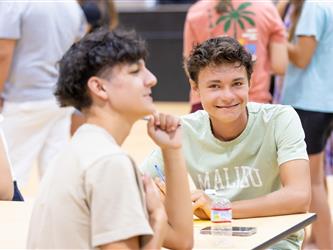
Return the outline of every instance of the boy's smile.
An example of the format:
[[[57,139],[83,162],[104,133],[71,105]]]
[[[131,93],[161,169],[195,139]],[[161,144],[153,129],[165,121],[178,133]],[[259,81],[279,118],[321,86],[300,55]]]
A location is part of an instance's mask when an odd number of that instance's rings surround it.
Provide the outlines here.
[[[225,64],[209,66],[204,68],[199,72],[197,85],[192,84],[193,89],[199,93],[203,107],[208,113],[212,122],[213,128],[216,127],[233,128],[232,130],[242,131],[245,129],[247,121],[247,116],[246,105],[248,101],[249,82],[247,76],[245,66],[239,66],[239,63],[231,63],[229,64]]]

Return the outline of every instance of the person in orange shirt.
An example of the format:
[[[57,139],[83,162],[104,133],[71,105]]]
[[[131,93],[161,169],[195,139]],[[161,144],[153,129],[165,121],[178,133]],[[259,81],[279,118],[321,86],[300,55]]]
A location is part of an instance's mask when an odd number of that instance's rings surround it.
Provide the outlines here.
[[[271,73],[276,74],[284,74],[288,61],[286,37],[284,25],[274,5],[269,1],[259,2],[248,0],[213,0],[209,1],[201,0],[190,7],[186,18],[184,30],[184,44],[183,53],[185,58],[189,55],[194,45],[213,37],[227,35],[236,39],[250,52],[255,63],[254,71],[249,94],[250,101],[265,103],[271,102],[272,98],[270,91],[270,79]],[[191,90],[190,100],[192,112],[202,108],[199,97]]]

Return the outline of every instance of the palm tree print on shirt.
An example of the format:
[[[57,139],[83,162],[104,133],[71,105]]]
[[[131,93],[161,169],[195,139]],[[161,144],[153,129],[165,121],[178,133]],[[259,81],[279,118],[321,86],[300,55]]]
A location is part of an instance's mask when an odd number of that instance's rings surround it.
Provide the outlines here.
[[[224,22],[224,32],[227,33],[230,29],[232,25],[233,27],[233,38],[237,39],[238,38],[237,29],[237,24],[243,30],[245,30],[245,27],[244,22],[248,22],[251,26],[255,26],[255,22],[254,21],[251,17],[251,15],[255,15],[255,13],[246,9],[253,4],[249,2],[246,2],[239,5],[237,9],[235,9],[230,0],[226,1],[225,0],[221,0],[225,6],[225,10],[222,15],[218,18],[215,24],[216,26],[220,24],[222,22]]]

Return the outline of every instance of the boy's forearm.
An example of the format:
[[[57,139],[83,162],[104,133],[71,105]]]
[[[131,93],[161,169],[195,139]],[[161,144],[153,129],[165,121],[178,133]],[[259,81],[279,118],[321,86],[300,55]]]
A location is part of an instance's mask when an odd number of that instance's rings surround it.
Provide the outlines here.
[[[162,151],[164,162],[164,168],[166,179],[166,199],[165,201],[169,224],[170,226],[169,231],[172,239],[168,239],[165,246],[170,248],[179,247],[180,242],[184,248],[191,248],[193,241],[193,220],[192,205],[189,187],[188,178],[184,157],[183,157],[181,148],[177,149],[163,149]]]
[[[309,195],[305,192],[301,191],[297,192],[297,191],[286,188],[282,188],[282,189],[260,197],[249,200],[236,201],[232,203],[233,218],[241,218],[258,217],[279,215],[288,214],[300,213],[307,212],[308,210],[310,200]]]

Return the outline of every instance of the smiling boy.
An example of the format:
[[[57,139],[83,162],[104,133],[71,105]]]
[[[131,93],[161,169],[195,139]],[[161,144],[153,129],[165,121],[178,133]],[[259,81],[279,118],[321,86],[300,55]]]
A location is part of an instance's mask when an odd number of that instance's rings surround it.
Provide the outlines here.
[[[199,94],[204,110],[182,117],[183,137],[183,150],[188,170],[197,189],[192,194],[193,210],[197,216],[203,219],[209,219],[212,199],[205,194],[205,190],[213,189],[232,201],[233,218],[241,218],[287,214],[307,212],[311,194],[308,161],[304,139],[304,133],[299,119],[295,111],[289,106],[262,104],[248,102],[250,80],[253,69],[253,64],[250,54],[235,40],[229,37],[219,37],[210,39],[195,47],[185,63],[185,67],[193,90]],[[275,245],[273,249],[300,249],[303,237],[302,231],[289,237]],[[163,166],[160,151],[156,150],[143,164],[143,170],[155,174],[151,167],[157,164]]]

